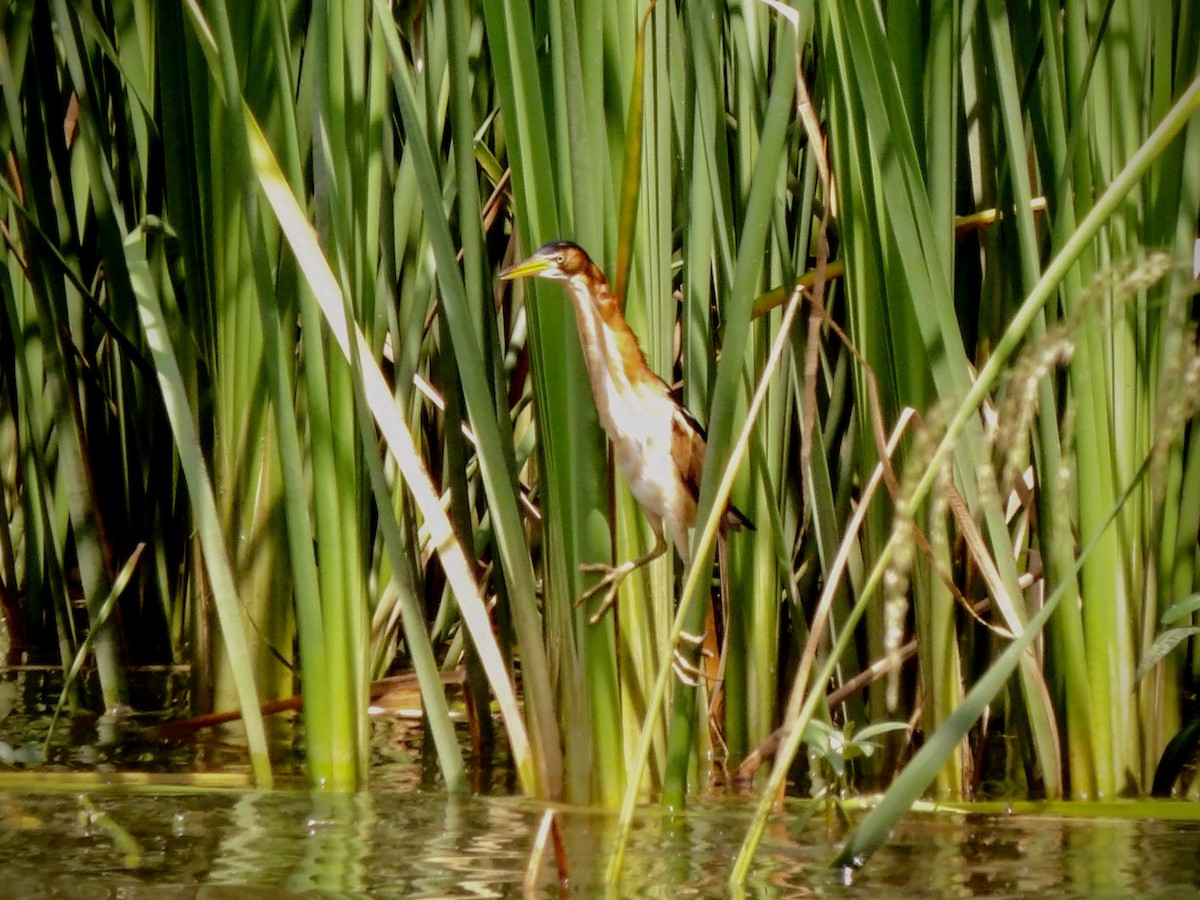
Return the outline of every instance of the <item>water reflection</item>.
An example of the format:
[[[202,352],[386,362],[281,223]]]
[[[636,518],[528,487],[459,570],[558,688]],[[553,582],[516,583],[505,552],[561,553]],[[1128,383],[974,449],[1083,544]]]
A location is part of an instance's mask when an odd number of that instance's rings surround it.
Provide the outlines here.
[[[936,819],[914,819],[905,824],[870,863],[859,886],[872,883],[924,889],[938,897],[1022,897],[1045,896],[1116,897],[1194,897],[1200,885],[1200,823],[1109,819],[1081,819],[1048,817],[999,817],[969,816],[947,822]],[[917,869],[904,872],[903,859],[920,860]]]
[[[89,798],[105,827],[72,794],[0,791],[0,900],[9,897],[274,897],[283,892],[309,895],[431,898],[519,897],[544,807],[515,797],[450,797],[436,790],[436,768],[423,753],[420,724],[382,716],[373,721],[371,792],[353,796],[314,795],[300,790],[127,794],[96,792]],[[1192,897],[1200,890],[1200,823],[1001,816],[909,816],[861,871],[842,872],[829,868],[842,834],[827,831],[823,815],[800,827],[801,802],[792,800],[784,813],[771,819],[745,891],[748,897],[1062,897]],[[635,822],[621,885],[607,889],[602,878],[614,836],[615,816],[582,810],[558,810],[570,871],[570,887],[560,886],[549,851],[537,876],[540,897],[728,897],[726,880],[751,818],[751,799],[725,796],[694,804],[684,816],[646,808]],[[141,719],[109,723],[79,715],[61,720],[45,761],[12,765],[49,771],[238,772],[246,769],[244,748],[235,729],[209,729],[187,741],[165,740]],[[53,678],[32,673],[16,679],[17,706],[3,721],[0,739],[13,751],[42,746],[52,708]],[[297,785],[303,768],[303,737],[292,718],[271,717],[272,756],[280,773]],[[479,780],[503,793],[512,791],[512,768],[499,764]]]
[[[132,869],[111,835],[87,825],[76,797],[47,794],[0,794],[0,895],[159,896],[164,888],[205,887],[204,896],[239,896],[278,891],[359,896],[434,897],[518,897],[542,810],[535,804],[511,798],[450,797],[432,792],[381,791],[357,796],[326,796],[295,792],[117,796],[96,794],[91,801],[138,842],[143,851],[140,868]],[[793,807],[769,828],[745,894],[754,897],[864,897],[1193,896],[1200,883],[1200,823],[1023,817],[911,817],[849,883],[827,865],[838,847],[820,823],[794,835],[788,825],[799,807]],[[624,880],[611,896],[728,897],[725,880],[750,818],[749,805],[739,800],[703,803],[685,816],[669,817],[651,809],[639,818],[629,848]],[[564,810],[559,813],[571,869],[570,896],[602,895],[604,867],[615,819],[597,813]],[[548,853],[538,884],[544,896],[565,896]]]

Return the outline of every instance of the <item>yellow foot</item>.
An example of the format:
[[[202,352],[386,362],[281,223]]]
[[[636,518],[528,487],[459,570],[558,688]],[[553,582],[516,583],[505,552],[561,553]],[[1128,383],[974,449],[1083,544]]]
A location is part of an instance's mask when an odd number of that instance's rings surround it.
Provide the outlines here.
[[[717,683],[718,678],[710,675],[699,665],[690,661],[677,646],[673,652],[672,667],[675,674],[681,682],[693,688],[698,686],[702,680],[707,682],[711,685]],[[684,632],[680,636],[689,643],[699,644],[704,639],[702,634],[697,641],[696,636]],[[701,649],[701,657],[712,657],[712,652],[706,649]]]
[[[603,577],[594,585],[582,594],[576,604],[577,608],[604,590],[604,594],[600,607],[589,618],[589,624],[596,626],[616,601],[620,586],[626,577],[636,568],[634,560],[615,567],[602,563],[585,563],[580,565],[580,572],[595,572],[602,573]]]
[[[600,607],[589,619],[589,624],[596,625],[616,601],[618,589],[623,581],[630,573],[666,553],[667,545],[661,533],[657,533],[656,545],[647,553],[633,560],[629,560],[615,567],[602,563],[585,563],[580,565],[580,572],[596,572],[603,573],[603,577],[594,585],[583,593],[576,605],[580,606],[601,591],[605,591]],[[656,533],[661,531],[656,526]]]

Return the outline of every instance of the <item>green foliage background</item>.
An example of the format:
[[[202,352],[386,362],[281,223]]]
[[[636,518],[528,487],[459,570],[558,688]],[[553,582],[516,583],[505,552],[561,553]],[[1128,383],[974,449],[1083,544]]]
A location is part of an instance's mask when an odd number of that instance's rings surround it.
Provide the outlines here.
[[[127,668],[137,663],[190,662],[196,707],[242,708],[257,779],[271,780],[259,702],[302,689],[311,781],[351,789],[366,781],[368,682],[397,666],[416,669],[447,786],[468,784],[437,669],[465,665],[478,709],[495,704],[527,792],[627,807],[653,784],[671,804],[743,759],[783,722],[815,716],[844,725],[907,719],[926,746],[900,799],[968,796],[980,788],[1091,798],[1148,790],[1167,743],[1193,717],[1200,462],[1190,428],[1197,369],[1190,263],[1200,214],[1200,11],[1194,2],[944,0],[815,4],[680,2],[264,3],[18,0],[0,11],[2,302],[0,341],[0,600],[16,651],[69,666],[88,632],[106,707],[127,702]],[[668,676],[673,636],[704,629],[711,542],[702,539],[677,622],[678,563],[666,558],[624,587],[616,616],[588,627],[578,564],[639,554],[651,540],[625,484],[610,478],[569,307],[554,288],[497,286],[495,269],[556,236],[577,240],[624,288],[627,315],[651,362],[710,430],[701,523],[732,457],[732,496],[759,529],[729,538],[720,689],[692,690]],[[898,737],[862,771],[886,778],[912,754],[913,735]],[[101,615],[117,573],[141,543],[146,547],[112,616]],[[918,414],[879,473],[882,446],[909,409]],[[783,310],[797,282],[809,285],[794,328]],[[1045,602],[1044,629],[1004,655]]]

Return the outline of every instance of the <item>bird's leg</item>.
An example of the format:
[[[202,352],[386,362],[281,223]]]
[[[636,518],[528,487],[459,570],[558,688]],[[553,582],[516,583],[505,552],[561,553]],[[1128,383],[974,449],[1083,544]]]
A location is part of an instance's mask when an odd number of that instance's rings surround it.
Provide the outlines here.
[[[598,582],[582,594],[576,606],[580,606],[607,587],[600,608],[590,616],[589,623],[593,625],[598,623],[615,602],[619,587],[627,576],[637,569],[646,565],[666,552],[667,545],[663,534],[657,534],[656,544],[649,552],[633,560],[627,561],[615,567],[601,563],[586,563],[580,565],[580,572],[600,572],[604,575]]]
[[[705,630],[698,633],[681,631],[680,640],[697,649],[688,654],[678,644],[674,650],[673,668],[680,680],[693,687],[703,681],[716,688],[723,682],[729,629],[724,628],[724,645],[718,649],[714,635],[718,634],[713,608],[709,606]],[[718,564],[721,575],[721,601],[726,604],[729,593],[727,573],[727,547],[725,534],[721,533],[718,537]],[[712,704],[716,703],[720,690],[712,690]],[[723,621],[728,622],[727,607],[723,607]],[[711,665],[713,660],[717,661],[715,666]],[[710,718],[713,712],[710,704]],[[692,661],[698,655],[698,660]]]
[[[716,684],[720,680],[719,676],[711,674],[699,664],[691,661],[678,645],[673,649],[672,669],[681,682],[691,687],[697,687],[703,681],[709,684]],[[699,640],[693,641],[696,636],[685,632],[681,634],[681,639],[688,643],[703,643],[704,637],[700,635]],[[699,652],[702,658],[711,656],[713,652],[702,646]]]
[[[711,685],[719,683],[724,676],[719,669],[716,674],[710,673],[702,663],[717,655],[706,645],[709,633],[707,629],[699,635],[685,631],[680,632],[680,641],[697,648],[693,653],[699,656],[701,662],[693,662],[679,645],[674,647],[672,666],[676,675],[682,682],[691,687],[696,687],[703,681]]]

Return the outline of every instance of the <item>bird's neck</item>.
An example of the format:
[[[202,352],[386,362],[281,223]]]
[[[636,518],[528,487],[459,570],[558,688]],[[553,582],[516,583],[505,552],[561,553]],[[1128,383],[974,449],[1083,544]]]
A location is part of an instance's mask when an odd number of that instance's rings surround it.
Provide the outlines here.
[[[578,330],[594,397],[603,424],[608,431],[613,421],[612,403],[628,402],[635,396],[645,392],[664,393],[667,387],[650,368],[635,336],[623,317],[619,302],[602,276],[589,280],[577,275],[566,284],[575,309]]]

